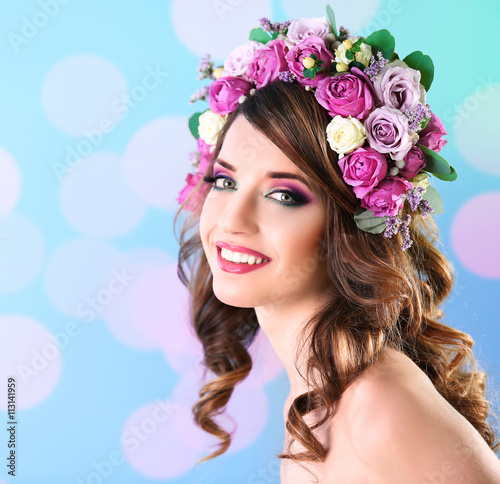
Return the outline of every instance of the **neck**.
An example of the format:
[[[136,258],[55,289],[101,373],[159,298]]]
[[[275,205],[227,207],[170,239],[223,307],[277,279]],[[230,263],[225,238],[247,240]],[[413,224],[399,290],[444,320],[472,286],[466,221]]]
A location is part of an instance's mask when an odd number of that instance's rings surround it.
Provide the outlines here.
[[[255,308],[257,318],[260,326],[265,333],[287,372],[291,389],[290,394],[295,397],[310,390],[305,380],[306,375],[307,351],[307,341],[304,352],[298,351],[301,347],[304,336],[304,326],[320,307],[324,304],[323,300],[311,298],[294,305],[287,303],[287,304],[263,306]]]

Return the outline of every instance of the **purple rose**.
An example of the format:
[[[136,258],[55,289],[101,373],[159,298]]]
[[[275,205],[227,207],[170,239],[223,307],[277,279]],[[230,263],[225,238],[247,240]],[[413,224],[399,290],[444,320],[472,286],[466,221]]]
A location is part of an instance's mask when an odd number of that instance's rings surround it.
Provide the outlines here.
[[[395,177],[387,177],[380,182],[377,186],[365,195],[361,202],[361,207],[371,210],[376,217],[390,216],[397,215],[403,206],[404,200],[400,196],[413,187],[412,183],[401,178]]]
[[[221,77],[211,83],[209,90],[209,105],[212,112],[222,115],[232,112],[237,106],[241,96],[246,96],[252,88],[253,84],[247,80],[237,77],[228,76],[226,77]]]
[[[375,78],[374,85],[374,90],[380,104],[384,104],[390,107],[403,111],[416,108],[419,103],[425,105],[426,91],[420,83],[421,76],[420,72],[409,67],[403,62],[398,59],[385,65]]]
[[[353,116],[362,121],[374,107],[374,96],[370,81],[360,69],[353,67],[351,72],[332,77],[326,77],[318,83],[315,95],[318,101],[329,113],[333,117],[337,115],[345,117]]]
[[[325,17],[313,17],[311,18],[301,18],[297,20],[293,20],[289,26],[287,32],[287,41],[294,45],[298,44],[307,37],[316,36],[325,40],[326,36],[332,32],[331,26],[329,20]]]
[[[361,199],[384,178],[387,172],[387,159],[384,155],[369,147],[361,147],[341,158],[338,162],[340,168],[343,174],[343,178],[346,183],[352,186],[356,197]]]
[[[262,43],[255,41],[247,41],[246,43],[234,49],[226,59],[224,63],[224,69],[230,76],[245,76],[248,66],[251,61],[253,56],[258,49],[262,48]]]
[[[282,40],[276,39],[269,42],[263,47],[255,52],[247,69],[246,74],[249,79],[255,81],[257,88],[260,88],[277,79],[280,72],[288,70],[288,64],[286,58],[288,48]]]
[[[370,146],[381,153],[389,153],[392,159],[403,159],[413,145],[414,137],[410,135],[408,127],[408,118],[399,111],[389,107],[382,107],[376,109],[369,115],[364,124],[365,126],[367,139]]]
[[[419,132],[419,144],[438,152],[446,145],[447,141],[443,139],[443,135],[446,135],[447,133],[440,119],[433,113],[431,113],[431,117],[425,128]]]
[[[189,173],[186,178],[186,185],[181,191],[177,199],[178,203],[181,204],[186,200],[193,190],[197,184],[202,178],[202,174],[199,173],[194,175]],[[191,200],[185,206],[188,211],[194,212],[197,204],[197,200]]]
[[[317,36],[310,36],[288,51],[286,56],[290,71],[297,76],[297,82],[304,86],[316,87],[320,81],[326,77],[330,71],[334,57],[321,38]],[[319,60],[323,61],[322,68],[315,76],[314,80],[303,75],[304,68],[303,61],[304,57],[309,57],[314,53]]]
[[[416,176],[426,165],[425,156],[423,152],[419,147],[413,146],[404,158],[405,164],[403,168],[399,170],[399,175],[400,175],[407,179],[410,179]]]

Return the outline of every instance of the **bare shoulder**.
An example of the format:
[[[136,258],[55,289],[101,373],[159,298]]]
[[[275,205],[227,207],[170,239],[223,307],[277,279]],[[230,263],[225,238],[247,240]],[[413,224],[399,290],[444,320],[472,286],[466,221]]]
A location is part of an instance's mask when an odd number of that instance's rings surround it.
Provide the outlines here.
[[[422,370],[405,355],[394,350],[387,350],[381,358],[358,378],[349,390],[346,419],[352,442],[352,448],[360,462],[373,476],[378,475],[380,482],[418,484],[437,482],[443,484],[464,482],[471,484],[489,483],[500,484],[500,462],[473,426],[442,397]]]

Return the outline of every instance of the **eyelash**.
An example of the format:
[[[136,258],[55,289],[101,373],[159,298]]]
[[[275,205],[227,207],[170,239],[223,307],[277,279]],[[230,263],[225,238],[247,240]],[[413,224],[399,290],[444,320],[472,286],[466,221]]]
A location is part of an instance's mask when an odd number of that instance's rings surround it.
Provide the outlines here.
[[[287,190],[276,190],[270,194],[277,193],[285,193],[289,195],[294,201],[290,203],[283,202],[273,198],[270,198],[270,200],[278,204],[283,206],[294,207],[298,207],[306,204],[308,202],[297,194],[291,191]],[[219,175],[212,177],[206,175],[203,179],[206,183],[212,184],[212,188],[217,191],[231,190],[233,188],[223,188],[216,185],[217,180],[226,179],[234,182],[230,177],[224,176]]]

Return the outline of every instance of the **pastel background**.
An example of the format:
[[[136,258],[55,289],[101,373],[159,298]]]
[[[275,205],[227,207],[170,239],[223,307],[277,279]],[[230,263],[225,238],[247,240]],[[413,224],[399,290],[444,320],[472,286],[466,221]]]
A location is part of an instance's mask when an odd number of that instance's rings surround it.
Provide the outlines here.
[[[233,445],[224,457],[192,469],[195,462],[213,442],[193,426],[189,412],[198,388],[200,349],[187,327],[186,294],[175,273],[177,247],[172,230],[177,195],[190,168],[186,159],[196,145],[186,126],[188,117],[201,106],[187,104],[191,94],[203,84],[196,80],[198,59],[208,51],[221,64],[231,48],[243,43],[262,15],[276,20],[325,15],[325,1],[273,0],[144,0],[140,2],[112,0],[25,0],[5,5],[0,20],[0,332],[0,420],[7,423],[6,398],[7,376],[17,378],[17,477],[8,477],[6,464],[8,433],[0,424],[0,484],[200,483],[279,483],[278,453],[283,441],[282,409],[288,390],[287,378],[262,334],[251,349],[257,365],[250,378],[236,389],[225,422],[238,425]],[[438,218],[445,253],[452,259],[458,275],[455,289],[445,307],[447,323],[473,335],[477,359],[489,374],[488,389],[498,412],[500,315],[500,165],[498,157],[500,78],[498,23],[500,4],[495,0],[458,1],[454,0],[359,0],[354,3],[331,1],[339,25],[347,25],[356,35],[387,27],[397,39],[396,50],[404,55],[418,49],[432,56],[438,69],[427,101],[449,129],[448,144],[441,153],[456,167],[460,178],[455,183],[438,182],[445,204],[445,213]]]

